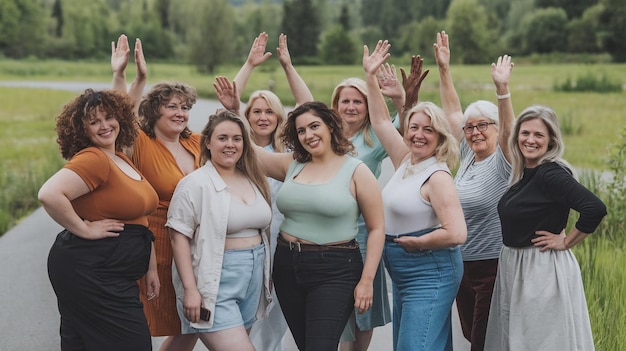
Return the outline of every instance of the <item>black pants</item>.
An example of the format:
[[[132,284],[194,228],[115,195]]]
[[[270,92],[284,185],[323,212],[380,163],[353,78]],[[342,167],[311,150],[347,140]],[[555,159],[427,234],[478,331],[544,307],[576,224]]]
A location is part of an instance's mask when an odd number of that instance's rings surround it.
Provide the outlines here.
[[[139,297],[139,291],[136,281],[146,273],[148,268],[153,237],[152,233],[144,226],[126,224],[124,230],[118,237],[106,238],[98,240],[85,240],[65,230],[59,233],[50,251],[48,259],[48,274],[57,298],[61,321],[60,331],[61,339],[61,351],[93,350],[112,350],[119,351],[152,350],[151,337]]]
[[[299,350],[304,351],[336,351],[341,334],[354,308],[354,289],[360,278],[363,266],[361,255],[358,247],[353,249],[338,248],[321,251],[300,251],[296,246],[292,249],[279,243],[276,250],[273,272],[273,280],[280,306]]]
[[[484,351],[485,337],[490,307],[492,295],[497,274],[498,258],[475,261],[464,261],[464,272],[456,298],[456,303],[462,329],[465,338],[471,342],[471,351]]]

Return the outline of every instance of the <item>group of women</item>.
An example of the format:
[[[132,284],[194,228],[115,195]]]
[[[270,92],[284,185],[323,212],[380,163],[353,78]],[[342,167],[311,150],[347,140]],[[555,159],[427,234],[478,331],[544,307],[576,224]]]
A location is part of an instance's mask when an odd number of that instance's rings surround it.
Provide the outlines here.
[[[136,77],[127,96],[125,70],[131,52],[125,35],[112,45],[112,65],[115,91],[87,91],[64,107],[57,119],[58,143],[68,164],[43,185],[38,196],[47,212],[64,227],[50,251],[48,270],[61,313],[61,346],[63,350],[151,350],[150,336],[168,336],[161,350],[191,350],[199,339],[211,350],[283,350],[281,341],[288,325],[299,350],[367,350],[374,328],[393,320],[393,350],[452,350],[451,309],[455,298],[463,330],[474,350],[553,350],[556,342],[568,349],[594,349],[579,268],[570,248],[594,231],[607,211],[601,201],[573,178],[573,169],[562,160],[563,147],[555,112],[544,106],[529,106],[515,121],[508,84],[513,65],[506,55],[491,66],[498,105],[483,100],[473,103],[463,112],[451,79],[449,37],[441,31],[435,44],[443,109],[430,102],[416,102],[423,75],[419,57],[413,58],[410,75],[400,84],[394,67],[386,64],[391,44],[380,40],[372,52],[364,46],[363,63],[366,79],[350,78],[341,82],[332,94],[330,106],[315,100],[291,63],[286,36],[280,35],[277,55],[298,105],[287,115],[279,98],[270,91],[253,91],[241,118],[239,98],[253,70],[272,55],[266,51],[268,36],[262,32],[254,41],[247,60],[233,81],[218,76],[214,85],[225,110],[215,112],[199,135],[188,130],[189,111],[197,99],[194,89],[182,83],[158,83],[142,98],[148,72],[139,39],[135,44]],[[385,157],[389,157],[396,172],[381,192],[377,180]],[[565,228],[570,208],[580,212],[579,220],[566,236]],[[387,298],[385,267],[392,281],[393,314]],[[390,97],[400,114],[391,117],[384,96]]]

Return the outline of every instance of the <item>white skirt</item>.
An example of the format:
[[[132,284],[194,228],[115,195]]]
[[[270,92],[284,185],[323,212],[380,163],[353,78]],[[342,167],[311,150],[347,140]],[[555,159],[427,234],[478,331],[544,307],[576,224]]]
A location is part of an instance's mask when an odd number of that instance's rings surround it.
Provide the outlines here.
[[[485,343],[485,351],[514,351],[595,350],[580,269],[577,260],[570,250],[541,252],[536,247],[514,248],[503,246],[500,256],[497,276],[492,298]]]

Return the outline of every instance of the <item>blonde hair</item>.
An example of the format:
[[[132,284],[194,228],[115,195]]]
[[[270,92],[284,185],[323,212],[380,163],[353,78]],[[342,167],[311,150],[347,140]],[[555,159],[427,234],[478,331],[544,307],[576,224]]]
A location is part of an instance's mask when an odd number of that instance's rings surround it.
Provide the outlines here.
[[[451,129],[443,110],[432,102],[420,102],[407,112],[407,117],[404,122],[405,137],[408,130],[409,123],[413,115],[417,113],[422,112],[430,118],[432,127],[439,135],[438,145],[435,151],[435,156],[438,162],[446,163],[449,169],[454,168],[459,158],[459,144],[454,136],[451,132]]]
[[[510,185],[516,184],[522,177],[526,162],[524,157],[518,145],[520,128],[523,122],[538,119],[542,121],[548,130],[549,137],[547,149],[546,153],[538,160],[537,164],[540,165],[547,162],[556,162],[568,169],[575,176],[574,169],[562,157],[564,150],[564,146],[558,122],[557,116],[554,110],[546,106],[538,105],[533,105],[523,110],[517,118],[513,131],[508,142],[511,153],[511,161],[512,169],[510,181]]]
[[[280,137],[286,119],[286,115],[284,107],[278,96],[269,90],[257,90],[252,93],[249,98],[244,113],[244,115],[248,121],[253,102],[260,98],[264,99],[269,107],[277,117],[277,127],[271,134],[271,143],[272,147],[275,152],[283,152],[285,148],[283,143],[281,142]],[[256,141],[254,133],[252,131],[252,138]]]
[[[351,87],[356,89],[360,92],[363,97],[366,105],[368,101],[368,94],[367,83],[363,79],[357,78],[347,78],[338,84],[335,88],[332,94],[331,99],[331,108],[338,113],[339,101],[340,94],[343,89],[347,87]],[[364,136],[364,140],[367,145],[371,147],[375,144],[371,136],[371,123],[370,118],[368,110],[366,113],[366,117],[363,123],[360,128],[360,130]]]
[[[211,160],[211,153],[207,146],[214,131],[219,124],[226,121],[230,121],[236,123],[241,128],[243,140],[243,149],[241,158],[237,161],[236,168],[243,172],[249,179],[259,190],[267,202],[271,207],[271,198],[268,181],[260,166],[251,143],[251,129],[247,120],[228,110],[221,110],[210,116],[208,121],[201,133],[201,153],[200,164],[202,165]]]

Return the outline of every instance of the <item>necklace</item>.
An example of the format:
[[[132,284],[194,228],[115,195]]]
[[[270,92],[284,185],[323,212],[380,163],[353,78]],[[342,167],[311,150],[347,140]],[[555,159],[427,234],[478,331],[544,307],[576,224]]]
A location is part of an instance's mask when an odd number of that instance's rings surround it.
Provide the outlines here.
[[[410,160],[409,159],[408,164],[404,171],[402,179],[403,178],[404,179],[410,176],[421,173],[423,171],[435,163],[436,163],[436,157],[432,157],[426,160],[422,161],[421,161],[416,164],[410,164]]]

